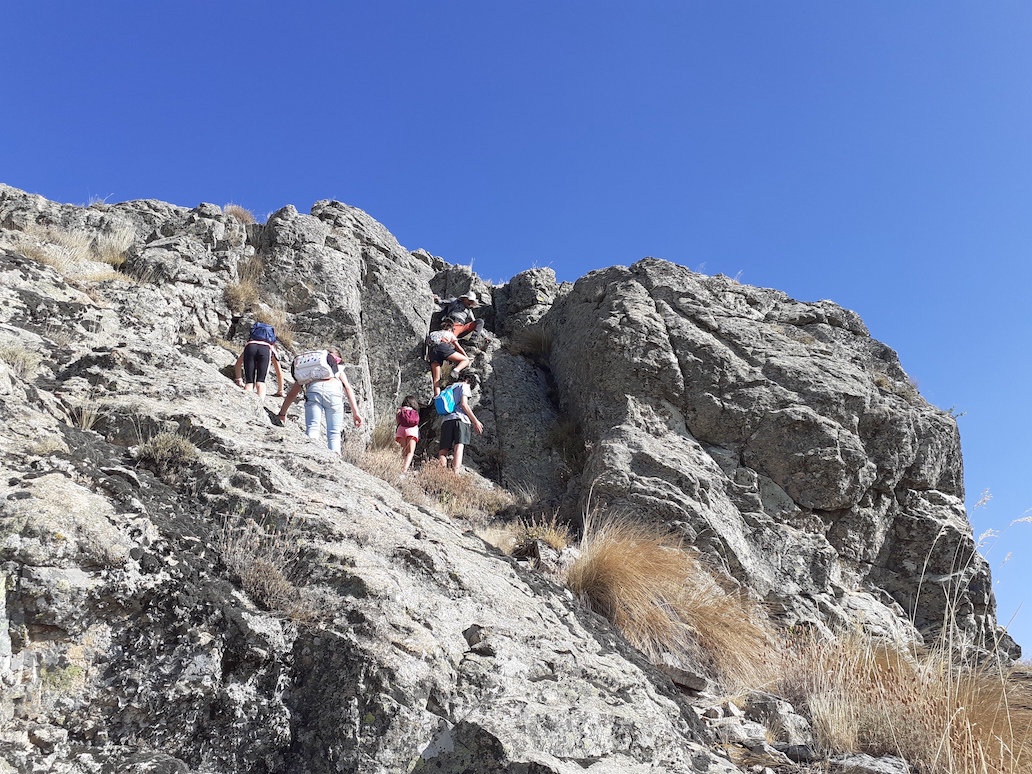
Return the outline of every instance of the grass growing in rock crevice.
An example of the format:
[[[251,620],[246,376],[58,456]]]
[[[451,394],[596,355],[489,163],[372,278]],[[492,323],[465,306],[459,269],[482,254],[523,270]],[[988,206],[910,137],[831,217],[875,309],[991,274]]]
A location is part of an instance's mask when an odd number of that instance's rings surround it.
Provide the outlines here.
[[[300,584],[302,569],[300,562],[301,548],[300,536],[289,522],[282,528],[259,523],[252,519],[227,519],[216,534],[215,547],[227,567],[238,579],[241,587],[253,599],[270,611],[280,612],[295,622],[308,623],[316,621],[319,617],[318,606]]]
[[[180,483],[193,467],[199,456],[197,448],[189,439],[172,432],[161,432],[140,445],[135,456],[141,465],[151,470],[162,480],[170,484]]]
[[[702,666],[729,687],[742,687],[761,684],[767,680],[768,656],[775,644],[774,634],[761,610],[743,594],[725,590],[691,553],[684,550],[680,540],[661,527],[618,517],[595,516],[586,520],[580,556],[569,569],[565,583],[585,606],[609,619],[632,645],[658,664],[667,653],[690,664]]]

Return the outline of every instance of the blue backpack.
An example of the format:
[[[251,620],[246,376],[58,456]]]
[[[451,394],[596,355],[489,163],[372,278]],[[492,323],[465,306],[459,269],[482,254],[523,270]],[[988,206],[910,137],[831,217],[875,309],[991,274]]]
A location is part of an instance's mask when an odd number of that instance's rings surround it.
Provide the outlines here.
[[[440,394],[434,398],[434,407],[438,415],[443,416],[449,414],[454,413],[456,409],[456,398],[453,392],[457,387],[461,389],[462,381],[442,390]]]
[[[255,322],[250,329],[249,340],[266,342],[272,344],[276,344],[276,337],[273,325],[262,322]]]

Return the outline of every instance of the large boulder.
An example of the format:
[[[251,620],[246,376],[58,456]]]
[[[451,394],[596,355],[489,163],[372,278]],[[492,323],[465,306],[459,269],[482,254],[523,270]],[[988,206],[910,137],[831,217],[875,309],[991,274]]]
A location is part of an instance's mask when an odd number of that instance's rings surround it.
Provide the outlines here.
[[[780,292],[746,286],[725,277],[706,277],[665,261],[646,259],[628,268],[618,267],[593,272],[577,282],[539,321],[550,341],[548,367],[558,386],[560,412],[580,428],[587,453],[573,505],[579,511],[603,505],[674,525],[697,547],[719,558],[729,573],[780,609],[785,622],[859,623],[882,629],[888,619],[912,620],[923,634],[935,634],[953,600],[959,600],[958,623],[971,645],[992,648],[998,635],[987,564],[976,552],[964,509],[959,435],[952,416],[926,403],[908,380],[893,350],[871,338],[858,316],[830,302],[800,303]],[[869,596],[865,604],[844,603],[858,593]],[[1017,652],[1004,634],[1004,647]]]

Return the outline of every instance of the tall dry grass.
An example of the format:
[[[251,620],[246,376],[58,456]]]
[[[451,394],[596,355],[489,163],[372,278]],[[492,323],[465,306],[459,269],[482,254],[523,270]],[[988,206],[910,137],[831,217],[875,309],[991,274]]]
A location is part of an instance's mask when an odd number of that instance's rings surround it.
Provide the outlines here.
[[[949,652],[939,647],[922,654],[907,652],[855,631],[831,640],[806,633],[794,638],[785,650],[782,674],[773,688],[811,719],[819,751],[827,753],[857,752],[902,757],[924,774],[1025,774],[1032,771],[1032,689],[1016,679],[994,658],[977,665],[960,665]]]
[[[83,271],[83,265],[93,262],[106,263],[117,269],[125,263],[136,238],[135,229],[125,225],[113,227],[103,232],[94,233],[83,230],[73,230],[50,226],[35,225],[26,230],[25,235],[28,241],[19,246],[19,250],[27,257],[54,268],[63,275],[72,276]]]
[[[579,559],[573,563],[566,577],[567,585],[586,606],[609,619],[631,644],[658,663],[666,653],[706,668],[729,689],[760,685],[768,680],[769,656],[775,645],[774,636],[758,606],[742,594],[724,589],[675,536],[660,527],[621,517],[595,515],[586,520]]]

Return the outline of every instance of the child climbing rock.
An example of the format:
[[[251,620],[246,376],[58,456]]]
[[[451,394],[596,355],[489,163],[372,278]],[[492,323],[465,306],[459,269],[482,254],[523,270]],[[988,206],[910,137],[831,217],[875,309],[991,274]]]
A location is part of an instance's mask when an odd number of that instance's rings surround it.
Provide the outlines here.
[[[469,357],[458,341],[452,330],[454,325],[450,319],[445,319],[441,324],[440,330],[431,332],[428,337],[428,358],[430,362],[434,396],[440,393],[441,386],[440,382],[442,365],[446,361],[453,363],[452,374],[456,378],[462,370],[469,365]]]
[[[407,395],[397,413],[396,418],[397,427],[395,437],[396,442],[400,445],[403,461],[403,474],[409,471],[419,437],[419,404],[415,396]]]
[[[455,408],[452,413],[444,415],[440,433],[440,440],[438,456],[441,465],[447,468],[449,452],[452,457],[452,468],[455,473],[461,472],[464,449],[471,439],[471,427],[480,435],[483,431],[483,425],[476,417],[468,401],[472,394],[472,390],[479,382],[478,376],[466,370],[457,376],[457,383],[450,388],[455,398]]]

